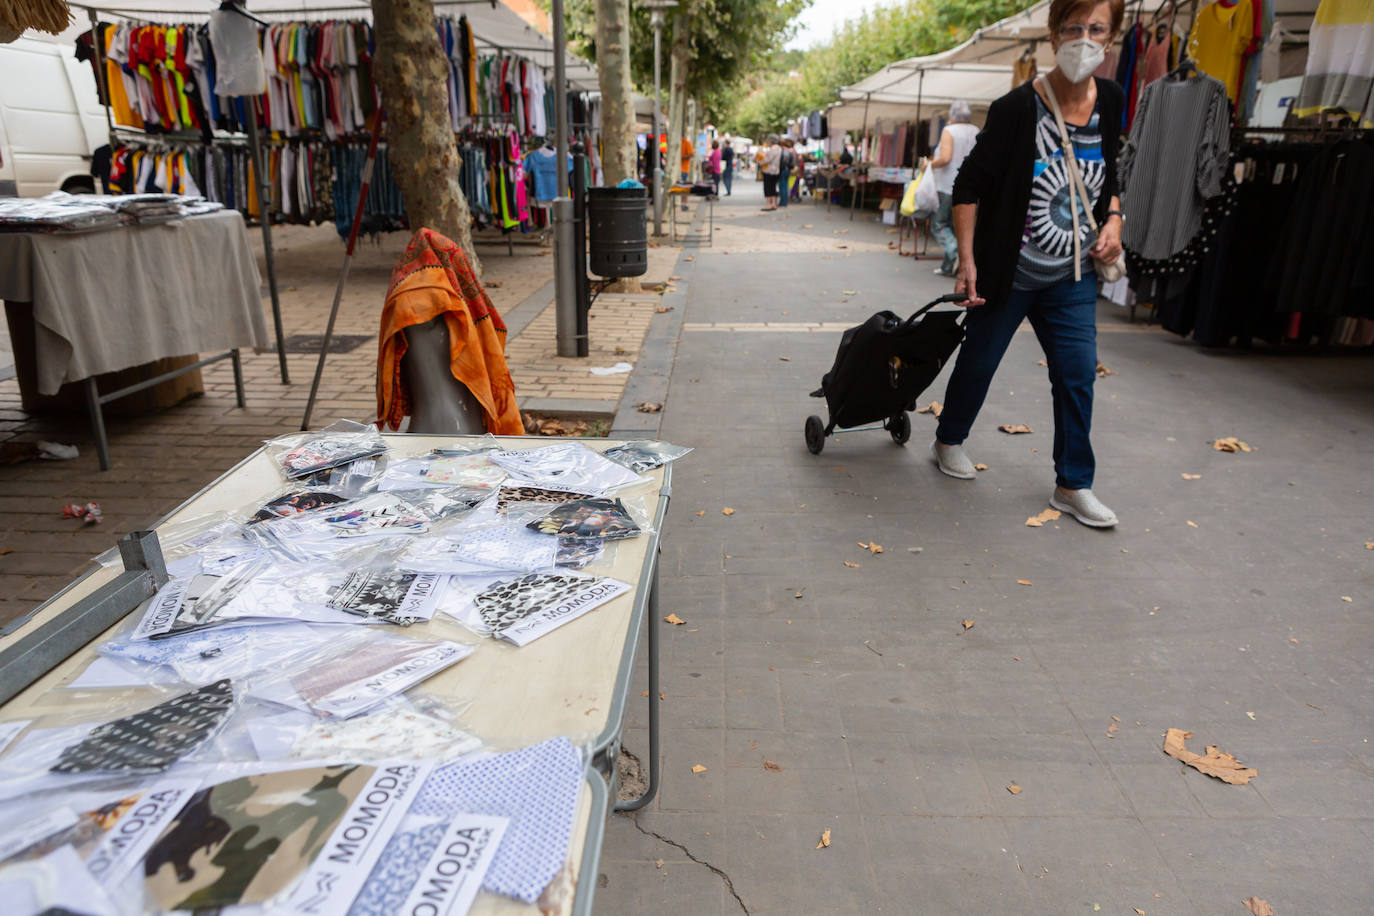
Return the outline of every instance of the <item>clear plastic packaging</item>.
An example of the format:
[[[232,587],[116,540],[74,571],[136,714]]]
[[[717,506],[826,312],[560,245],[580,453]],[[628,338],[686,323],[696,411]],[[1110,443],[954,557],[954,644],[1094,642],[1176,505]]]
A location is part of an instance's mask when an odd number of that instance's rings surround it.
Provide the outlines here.
[[[445,587],[447,577],[441,574],[421,573],[386,567],[378,568],[334,569],[308,573],[290,580],[288,586],[299,600],[308,604],[324,605],[360,617],[405,627],[431,619]]]
[[[499,518],[493,521],[481,520],[450,529],[444,537],[417,541],[396,561],[402,568],[437,573],[460,573],[475,568],[527,572],[552,568],[557,563],[558,539],[528,529],[523,520]]]
[[[291,487],[264,503],[247,521],[247,525],[284,518],[296,517],[318,511],[330,509],[348,501],[348,497],[329,488],[307,488]]]
[[[497,495],[496,510],[504,514],[512,504],[560,504],[578,499],[592,498],[593,494],[573,491],[555,490],[530,486],[517,486],[509,484],[501,487]]]
[[[322,720],[308,713],[296,711],[254,717],[243,723],[258,756],[261,760],[342,760],[373,762],[391,758],[432,759],[445,764],[480,751],[484,746],[482,740],[458,727],[451,711],[438,701],[396,697],[367,714],[346,720]]]
[[[557,567],[572,569],[581,569],[599,562],[605,557],[607,545],[605,539],[595,538],[576,539],[560,538],[556,562]]]
[[[362,543],[370,548],[377,539],[408,538],[430,531],[430,519],[425,513],[393,493],[375,493],[341,505],[336,510],[311,513],[303,516],[266,521],[253,526],[252,533],[262,538],[263,543],[281,555],[297,562],[324,560],[344,561],[346,552]]]
[[[358,459],[336,467],[320,471],[300,479],[301,483],[312,487],[332,490],[351,499],[375,491],[388,465],[388,455],[383,454]]]
[[[632,538],[644,533],[621,500],[613,497],[594,497],[565,503],[554,508],[542,516],[528,523],[528,527],[545,535],[556,535],[562,540],[615,540]]]
[[[660,440],[634,440],[609,448],[604,452],[604,456],[638,473],[643,474],[684,456],[690,452],[691,448],[676,446]]]
[[[518,646],[523,646],[630,590],[630,585],[614,579],[567,572],[563,573],[539,573],[490,581],[464,604],[445,605],[444,610],[475,633],[507,640]]]
[[[268,566],[265,557],[239,563],[222,575],[203,573],[183,578],[171,579],[150,599],[134,632],[134,639],[160,638],[214,626],[238,615],[228,609],[238,599],[245,584]]]
[[[15,863],[0,870],[0,899],[4,899],[6,912],[26,916],[33,914],[80,914],[84,916],[120,916],[120,912],[106,891],[96,882],[73,847],[65,844],[36,860]]]
[[[433,522],[462,516],[491,498],[492,494],[489,490],[465,487],[447,487],[417,490],[392,490],[394,494],[408,502],[423,513]]]
[[[386,451],[386,443],[375,427],[348,420],[339,420],[324,429],[281,436],[266,442],[267,451],[289,479],[301,478],[362,459],[382,454]]]
[[[608,459],[598,452],[578,442],[565,442],[541,447],[517,450],[502,450],[491,453],[492,462],[532,485],[548,489],[572,491],[594,495],[603,495],[609,491],[644,482],[644,478],[625,467]]]

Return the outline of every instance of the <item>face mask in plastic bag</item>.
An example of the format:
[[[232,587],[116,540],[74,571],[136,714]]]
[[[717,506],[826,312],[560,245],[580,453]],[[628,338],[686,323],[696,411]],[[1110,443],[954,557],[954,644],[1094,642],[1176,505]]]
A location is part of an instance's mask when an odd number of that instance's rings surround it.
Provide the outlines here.
[[[544,447],[494,452],[490,458],[493,462],[523,480],[538,487],[599,495],[604,495],[607,491],[643,482],[640,476],[580,443],[561,443]]]
[[[80,858],[71,846],[62,846],[40,859],[16,864],[0,870],[0,899],[4,899],[7,912],[18,914],[70,913],[85,916],[116,916],[120,913],[107,893],[83,865]]]
[[[643,533],[620,499],[600,497],[580,500],[562,504],[541,517],[529,523],[528,527],[543,534],[556,535],[565,540],[590,539],[615,540],[635,537]]]
[[[152,773],[163,770],[213,736],[223,724],[234,704],[233,684],[225,679],[134,714],[98,726],[77,743],[63,749],[58,760],[50,769],[58,773],[108,772]]]
[[[288,518],[260,523],[250,530],[263,537],[267,544],[298,561],[338,558],[341,551],[378,539],[411,537],[429,532],[429,519],[419,510],[393,493],[378,493],[341,505],[337,508],[294,518]]]
[[[320,651],[294,661],[289,672],[252,685],[249,689],[255,696],[296,708],[308,708],[321,715],[347,718],[367,711],[464,659],[474,651],[473,647],[449,641],[424,641],[364,633],[365,638],[341,639]]]
[[[219,626],[159,639],[134,639],[131,634],[120,634],[99,645],[96,650],[103,656],[131,664],[169,670],[185,683],[205,683],[227,677],[241,678],[288,664],[293,657],[317,650],[338,639],[338,627],[304,623],[292,620],[251,618],[231,621]],[[337,619],[351,623],[353,618],[340,613]]]
[[[546,574],[529,575],[496,583],[474,597],[473,603],[482,624],[496,636],[521,647],[631,590],[631,585],[615,579],[571,574]]]
[[[459,455],[440,453],[425,459],[427,463],[422,475],[424,480],[432,485],[462,486],[490,490],[496,488],[508,476],[507,472],[490,460],[494,450],[483,450],[478,452]]]
[[[300,483],[312,487],[332,490],[352,499],[376,490],[378,483],[388,464],[388,456],[384,454],[355,460],[343,465],[321,471],[299,479]]]
[[[527,572],[552,568],[556,562],[558,543],[557,539],[530,530],[520,521],[500,520],[463,525],[448,532],[445,537],[417,541],[398,558],[397,563],[402,568],[426,572],[459,574],[485,569]]]
[[[644,473],[662,466],[689,453],[692,448],[680,447],[658,440],[633,440],[608,449],[604,452],[605,456],[637,473]]]
[[[385,441],[374,427],[346,420],[340,420],[321,430],[281,436],[266,443],[268,453],[277,463],[287,478],[294,479],[384,453],[386,449]]]
[[[333,577],[323,584],[323,603],[357,616],[373,618],[401,626],[407,626],[428,620],[433,616],[447,579],[445,575],[389,570],[357,570],[340,579]]]
[[[402,756],[448,763],[482,750],[482,741],[440,717],[422,712],[402,699],[376,711],[350,719],[322,721],[309,713],[290,712],[279,715],[257,717],[247,722],[246,729],[261,760],[343,760],[370,762]]]
[[[246,523],[250,525],[261,522],[304,515],[318,510],[331,508],[347,501],[347,497],[328,489],[293,489],[265,503]]]
[[[467,487],[446,487],[421,490],[397,490],[391,491],[423,513],[433,522],[461,516],[482,504],[491,497],[491,491]]]
[[[186,578],[171,580],[159,590],[149,602],[132,636],[136,639],[162,638],[213,626],[235,617],[230,608],[244,586],[267,566],[264,560],[239,564],[226,575],[200,574]]]
[[[560,538],[556,561],[556,565],[562,568],[581,569],[599,562],[605,555],[606,543],[603,539],[595,538],[567,539]]]
[[[578,499],[592,498],[594,494],[559,490],[552,490],[539,487],[506,485],[500,488],[496,503],[496,510],[500,513],[506,513],[513,504],[560,504]]]

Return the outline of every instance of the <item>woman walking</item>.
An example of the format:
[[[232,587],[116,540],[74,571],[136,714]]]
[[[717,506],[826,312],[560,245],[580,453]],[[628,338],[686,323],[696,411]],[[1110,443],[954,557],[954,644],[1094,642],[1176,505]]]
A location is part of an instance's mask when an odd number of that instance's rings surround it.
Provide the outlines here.
[[[709,175],[713,185],[715,193],[718,197],[720,188],[722,155],[720,147],[720,142],[717,140],[712,140],[711,145],[711,151],[708,157],[707,164]]]
[[[1027,317],[1045,353],[1051,385],[1055,429],[1053,453],[1057,484],[1049,504],[1091,527],[1116,526],[1118,517],[1093,494],[1095,460],[1089,439],[1096,365],[1096,280],[1093,263],[1112,264],[1121,256],[1121,217],[1115,162],[1124,96],[1116,83],[1092,77],[1121,27],[1124,0],[1052,0],[1047,19],[1057,66],[1046,76],[1018,87],[992,104],[983,130],[953,184],[953,218],[959,257],[956,291],[968,294],[967,333],[949,383],[931,452],[942,473],[969,480],[977,473],[962,446],[982,405],[995,371],[1018,326]],[[1055,110],[1062,112],[1072,149],[1065,150]],[[1089,200],[1072,190],[1075,161]],[[1101,230],[1093,237],[1088,209]]]
[[[792,148],[794,142],[788,138],[781,141],[782,146],[780,154],[778,177],[778,184],[779,206],[784,207],[789,206],[791,173],[795,164],[795,154]]]
[[[767,140],[767,147],[762,156],[760,167],[762,175],[765,205],[761,210],[770,211],[778,209],[778,203],[780,163],[782,151],[778,144],[778,139],[776,135],[768,135]]]
[[[726,190],[726,196],[731,196],[732,192],[733,176],[735,154],[730,140],[726,138],[721,153],[721,177]]]

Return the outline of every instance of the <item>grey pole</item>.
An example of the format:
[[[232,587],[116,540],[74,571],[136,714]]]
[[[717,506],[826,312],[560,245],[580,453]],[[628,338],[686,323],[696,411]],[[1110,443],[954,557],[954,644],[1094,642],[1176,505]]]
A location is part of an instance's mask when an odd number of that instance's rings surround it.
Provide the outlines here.
[[[648,148],[651,157],[653,180],[653,192],[654,236],[659,237],[663,236],[662,223],[662,209],[663,203],[662,188],[663,174],[661,166],[659,143],[661,128],[661,34],[664,21],[664,12],[660,7],[654,7],[651,16],[654,33],[654,86],[653,109],[653,133]]]
[[[569,195],[567,164],[568,156],[568,121],[565,65],[566,45],[563,0],[552,0],[554,53],[554,75],[557,196],[553,202],[551,212],[554,229],[555,263],[556,330],[557,354],[563,357],[578,357],[577,326],[576,254],[574,246],[573,203]]]

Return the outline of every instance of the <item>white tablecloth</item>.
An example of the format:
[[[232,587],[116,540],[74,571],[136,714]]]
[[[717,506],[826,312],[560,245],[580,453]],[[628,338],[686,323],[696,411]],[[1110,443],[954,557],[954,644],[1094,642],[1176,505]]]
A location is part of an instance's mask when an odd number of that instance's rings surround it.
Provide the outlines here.
[[[74,235],[0,233],[0,299],[33,302],[38,390],[43,395],[55,395],[62,384],[166,358],[221,351],[237,347],[266,348],[270,343],[259,293],[260,279],[240,213],[224,211],[157,225],[128,227]]]

